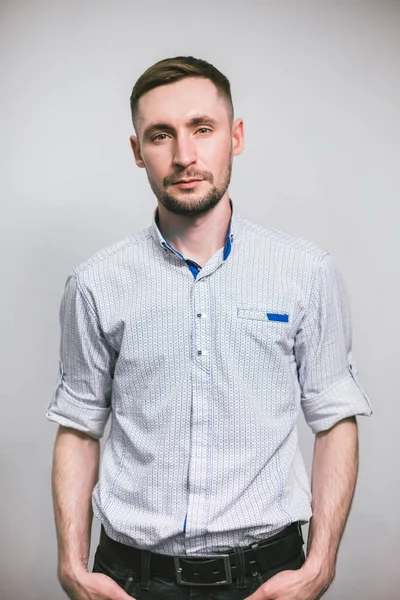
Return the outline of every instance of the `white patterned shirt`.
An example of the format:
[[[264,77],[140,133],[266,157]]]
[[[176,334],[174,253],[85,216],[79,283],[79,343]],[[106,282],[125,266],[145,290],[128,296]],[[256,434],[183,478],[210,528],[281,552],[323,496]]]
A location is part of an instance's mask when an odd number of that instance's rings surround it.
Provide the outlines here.
[[[313,243],[245,219],[231,201],[232,215],[225,247],[217,251],[203,267],[182,256],[165,241],[158,227],[156,208],[151,226],[100,251],[72,271],[67,280],[60,310],[61,338],[59,379],[46,413],[50,420],[100,439],[111,414],[111,427],[102,458],[99,480],[93,491],[93,510],[110,537],[126,544],[166,554],[208,554],[267,538],[294,521],[307,522],[312,514],[309,482],[299,448],[296,421],[301,408],[314,434],[328,429],[346,417],[372,414],[370,403],[359,382],[351,351],[351,321],[345,290],[329,254]]]

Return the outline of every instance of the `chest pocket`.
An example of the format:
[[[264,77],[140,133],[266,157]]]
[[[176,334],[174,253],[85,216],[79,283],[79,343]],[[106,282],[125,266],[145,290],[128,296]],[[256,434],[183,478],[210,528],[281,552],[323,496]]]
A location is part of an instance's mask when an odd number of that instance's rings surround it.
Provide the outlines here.
[[[292,321],[290,313],[283,310],[270,310],[263,308],[245,308],[237,307],[237,323],[239,331],[251,342],[256,343],[257,349],[262,348],[269,352],[271,356],[276,354],[281,355],[290,355],[293,349]]]
[[[237,315],[239,318],[280,323],[289,323],[289,314],[284,312],[280,312],[266,311],[261,309],[241,308],[237,308]]]

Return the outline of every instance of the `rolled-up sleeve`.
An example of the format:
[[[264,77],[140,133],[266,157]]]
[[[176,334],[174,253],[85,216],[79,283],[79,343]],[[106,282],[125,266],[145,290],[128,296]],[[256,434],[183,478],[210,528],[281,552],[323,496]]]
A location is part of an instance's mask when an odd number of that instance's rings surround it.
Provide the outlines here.
[[[359,381],[357,370],[352,354],[352,329],[349,303],[342,279],[329,254],[325,254],[321,259],[314,275],[307,311],[295,338],[295,352],[303,413],[308,424],[315,433],[329,429],[342,419],[358,415],[368,416],[372,414],[371,404]]]
[[[80,283],[76,274],[71,274],[67,279],[60,309],[61,338],[59,364],[59,374],[55,390],[46,412],[47,418],[64,426],[73,428],[86,433],[96,439],[102,437],[111,409],[112,378],[115,360],[115,354],[102,333],[95,307],[90,303],[88,295]]]

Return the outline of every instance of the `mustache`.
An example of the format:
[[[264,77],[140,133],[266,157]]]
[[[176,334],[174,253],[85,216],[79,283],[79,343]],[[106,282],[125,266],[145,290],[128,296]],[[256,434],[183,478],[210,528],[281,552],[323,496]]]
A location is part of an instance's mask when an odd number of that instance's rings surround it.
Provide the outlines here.
[[[192,171],[188,171],[184,173],[182,172],[178,173],[168,176],[163,179],[163,186],[166,187],[175,183],[181,179],[199,179],[206,180],[213,184],[214,178],[212,173],[208,172]]]

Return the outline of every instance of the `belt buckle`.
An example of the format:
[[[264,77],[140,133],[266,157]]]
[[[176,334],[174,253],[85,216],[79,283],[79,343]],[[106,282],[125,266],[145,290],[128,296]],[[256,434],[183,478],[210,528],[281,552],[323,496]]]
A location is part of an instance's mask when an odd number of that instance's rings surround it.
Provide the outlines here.
[[[175,572],[176,572],[177,582],[179,585],[194,586],[209,586],[231,584],[232,582],[232,578],[231,567],[228,554],[218,554],[216,555],[202,555],[201,558],[208,559],[223,559],[225,574],[225,579],[217,582],[207,583],[203,583],[188,581],[182,579],[182,569],[180,561],[183,559],[190,560],[191,556],[174,556]]]

